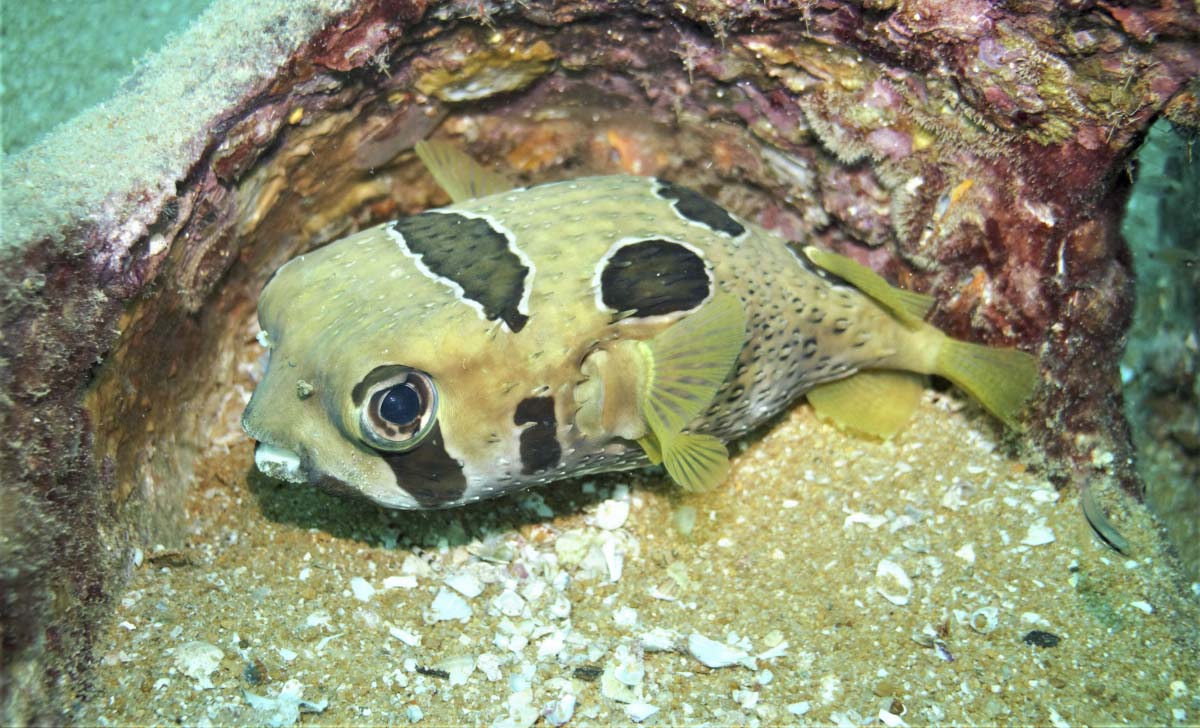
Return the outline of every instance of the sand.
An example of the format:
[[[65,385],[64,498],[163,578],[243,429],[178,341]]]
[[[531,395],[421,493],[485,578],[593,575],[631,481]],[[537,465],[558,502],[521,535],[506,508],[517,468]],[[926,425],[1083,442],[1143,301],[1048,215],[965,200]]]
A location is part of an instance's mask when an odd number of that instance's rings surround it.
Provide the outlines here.
[[[1006,457],[989,419],[942,394],[929,393],[910,429],[891,444],[858,439],[818,421],[803,405],[739,450],[730,481],[710,493],[686,496],[651,471],[567,482],[467,508],[441,512],[396,512],[253,475],[250,442],[214,449],[190,499],[191,538],[184,550],[143,553],[99,653],[94,695],[80,705],[80,723],[303,724],[540,725],[704,725],[997,723],[1014,724],[1179,724],[1200,721],[1200,597],[1162,545],[1157,526],[1144,509],[1112,493],[1099,496],[1132,547],[1124,556],[1100,544],[1081,515],[1078,500]]]

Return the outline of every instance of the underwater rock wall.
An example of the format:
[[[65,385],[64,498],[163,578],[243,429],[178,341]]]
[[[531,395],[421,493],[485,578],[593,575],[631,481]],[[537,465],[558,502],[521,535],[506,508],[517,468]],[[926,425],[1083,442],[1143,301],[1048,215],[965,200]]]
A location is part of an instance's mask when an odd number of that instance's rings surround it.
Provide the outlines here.
[[[195,456],[239,439],[238,416],[247,393],[232,385],[237,368],[255,366],[254,299],[272,269],[292,256],[365,225],[446,201],[413,159],[412,144],[437,130],[527,182],[619,171],[676,178],[792,239],[815,239],[939,299],[933,320],[955,336],[1025,347],[1041,356],[1045,383],[1019,448],[1060,484],[1108,483],[1139,492],[1120,397],[1118,361],[1133,302],[1130,258],[1119,232],[1128,158],[1146,129],[1166,107],[1177,123],[1198,128],[1196,75],[1200,73],[1200,16],[1186,3],[824,2],[775,7],[754,3],[371,2],[264,5],[249,17],[238,3],[221,3],[128,84],[120,97],[4,164],[5,230],[0,255],[4,289],[0,317],[5,446],[2,468],[3,715],[8,723],[53,718],[86,683],[90,639],[136,559],[186,538],[183,502]]]

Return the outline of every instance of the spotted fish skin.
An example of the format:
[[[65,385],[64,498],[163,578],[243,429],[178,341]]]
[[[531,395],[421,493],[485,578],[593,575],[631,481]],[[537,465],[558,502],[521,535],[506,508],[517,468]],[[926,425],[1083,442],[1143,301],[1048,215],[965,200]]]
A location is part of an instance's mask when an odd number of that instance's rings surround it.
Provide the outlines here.
[[[929,372],[915,332],[857,289],[826,273],[774,234],[740,219],[692,191],[654,178],[601,176],[511,190],[377,226],[298,257],[278,270],[260,297],[259,320],[270,346],[270,364],[242,419],[247,432],[265,446],[296,455],[296,481],[325,482],[394,508],[437,508],[453,506],[572,476],[644,466],[648,459],[635,441],[580,420],[587,358],[615,342],[652,339],[724,292],[739,299],[746,319],[745,343],[728,378],[690,429],[730,441],[770,418],[815,385],[867,368],[893,366]],[[436,424],[419,447],[391,453],[364,441],[358,422],[363,385],[374,373],[396,365],[427,373],[438,389]],[[312,396],[297,396],[306,385]]]

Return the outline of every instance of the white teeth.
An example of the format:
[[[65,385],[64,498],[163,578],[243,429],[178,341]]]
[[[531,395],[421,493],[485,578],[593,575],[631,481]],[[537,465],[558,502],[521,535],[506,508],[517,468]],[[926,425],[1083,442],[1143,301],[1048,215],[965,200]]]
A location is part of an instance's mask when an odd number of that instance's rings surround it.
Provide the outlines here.
[[[292,451],[277,447],[264,443],[259,443],[255,451],[255,463],[258,469],[266,476],[294,483],[305,483],[306,480],[300,471],[300,456]]]

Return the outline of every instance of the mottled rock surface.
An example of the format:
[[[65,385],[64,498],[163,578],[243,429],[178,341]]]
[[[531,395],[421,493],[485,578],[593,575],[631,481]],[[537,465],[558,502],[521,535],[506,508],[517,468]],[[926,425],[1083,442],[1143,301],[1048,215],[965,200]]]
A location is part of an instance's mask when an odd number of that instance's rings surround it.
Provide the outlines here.
[[[0,489],[3,717],[9,722],[55,718],[85,684],[94,631],[121,588],[135,546],[181,542],[182,505],[196,455],[234,443],[244,392],[232,385],[239,367],[251,366],[254,298],[269,272],[288,257],[369,223],[445,201],[407,151],[434,130],[531,182],[616,170],[676,178],[794,239],[812,239],[858,258],[904,284],[937,296],[934,322],[958,336],[1025,347],[1041,356],[1045,383],[1019,449],[1057,483],[1139,491],[1120,399],[1117,360],[1131,310],[1132,272],[1118,222],[1129,181],[1123,167],[1147,126],[1166,108],[1176,122],[1195,127],[1200,17],[1188,3],[811,2],[776,10],[753,4],[338,1],[269,4],[217,3],[200,24],[127,82],[120,96],[5,163],[0,342],[4,445]]]

